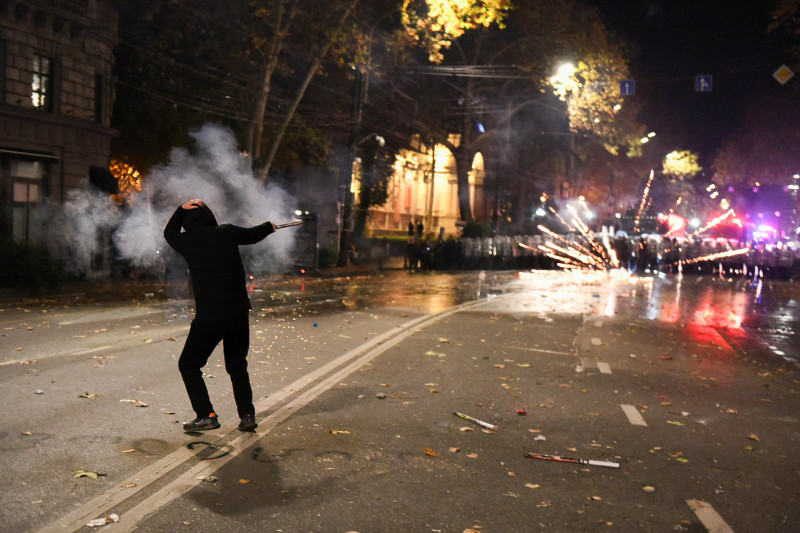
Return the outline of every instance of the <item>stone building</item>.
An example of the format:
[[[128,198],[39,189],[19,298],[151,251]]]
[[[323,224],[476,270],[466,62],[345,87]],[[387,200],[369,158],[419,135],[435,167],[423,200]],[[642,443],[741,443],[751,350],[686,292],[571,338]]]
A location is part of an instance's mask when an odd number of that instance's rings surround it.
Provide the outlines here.
[[[44,238],[32,217],[35,206],[49,200],[62,204],[70,189],[87,186],[90,181],[110,192],[115,185],[108,172],[111,139],[116,133],[110,126],[113,95],[113,50],[117,43],[118,14],[109,0],[0,0],[0,69],[3,81],[0,85],[0,239],[37,244]]]

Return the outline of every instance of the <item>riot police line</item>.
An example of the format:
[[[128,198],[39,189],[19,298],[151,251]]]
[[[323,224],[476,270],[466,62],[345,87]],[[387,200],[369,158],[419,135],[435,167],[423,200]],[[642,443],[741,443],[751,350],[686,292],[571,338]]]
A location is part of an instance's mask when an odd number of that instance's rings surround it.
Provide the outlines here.
[[[772,243],[754,242],[743,243],[732,239],[694,238],[674,238],[657,235],[644,235],[607,237],[604,244],[602,236],[596,236],[591,243],[583,234],[557,235],[557,241],[564,247],[574,246],[578,249],[591,249],[595,251],[598,262],[588,268],[622,268],[639,275],[659,273],[674,274],[680,272],[687,274],[719,273],[732,276],[758,276],[776,279],[800,280],[800,241],[788,241]],[[406,246],[403,268],[425,270],[483,269],[560,269],[558,255],[548,254],[545,244],[554,240],[551,236],[540,234],[524,236],[504,236],[465,238],[450,238],[433,242],[423,239],[410,239]]]

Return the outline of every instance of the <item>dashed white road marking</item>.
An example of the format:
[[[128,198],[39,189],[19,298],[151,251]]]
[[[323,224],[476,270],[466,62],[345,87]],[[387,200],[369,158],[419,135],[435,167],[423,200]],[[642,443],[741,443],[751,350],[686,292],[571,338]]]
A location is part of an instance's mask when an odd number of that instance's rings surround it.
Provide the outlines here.
[[[733,533],[733,530],[712,507],[709,503],[698,500],[687,500],[686,502],[695,513],[705,528],[711,533]]]
[[[572,355],[572,353],[570,352],[557,351],[542,349],[524,347],[510,346],[506,346],[509,348],[535,352],[555,354],[558,355]]]
[[[625,413],[629,420],[632,425],[647,426],[647,424],[640,413],[635,406],[628,404],[621,404],[621,408]]]
[[[609,364],[604,362],[597,362],[597,366],[599,370],[602,374],[612,374],[612,372]]]

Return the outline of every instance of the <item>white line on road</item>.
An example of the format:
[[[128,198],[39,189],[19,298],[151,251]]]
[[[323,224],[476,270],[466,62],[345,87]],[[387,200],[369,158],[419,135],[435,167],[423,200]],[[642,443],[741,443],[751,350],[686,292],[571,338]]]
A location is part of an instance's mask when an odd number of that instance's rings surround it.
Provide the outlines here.
[[[694,511],[698,518],[709,533],[733,533],[733,530],[712,507],[709,503],[698,500],[687,500],[686,502],[689,506]]]
[[[621,404],[621,408],[625,413],[629,420],[632,425],[647,426],[647,424],[640,413],[635,406],[628,404]]]
[[[479,300],[453,307],[434,315],[424,315],[394,328],[378,336],[299,379],[254,405],[258,414],[293,396],[289,402],[259,422],[259,431],[255,433],[238,433],[232,439],[229,434],[235,431],[236,422],[224,423],[220,431],[224,433],[213,441],[206,439],[214,445],[230,445],[234,448],[231,453],[210,463],[201,462],[120,516],[120,522],[107,525],[104,530],[115,533],[133,530],[144,517],[160,509],[201,482],[196,478],[210,474],[241,453],[283,420],[341,381],[345,377],[391,347],[408,337],[456,312],[486,302]],[[73,532],[82,528],[87,522],[106,513],[164,475],[196,456],[197,452],[182,446],[160,460],[128,478],[122,485],[137,484],[132,488],[122,489],[117,486],[91,500],[60,519],[41,529],[38,533]],[[316,380],[348,362],[348,364],[308,390],[303,390]]]
[[[602,374],[612,374],[612,372],[609,364],[604,362],[597,362],[597,366],[599,370]]]
[[[505,346],[509,348],[535,352],[555,354],[560,355],[574,355],[569,352],[557,351],[542,349],[522,347],[512,346]]]
[[[81,351],[75,352],[74,351],[72,355],[85,355],[109,349],[113,347],[114,346],[108,345],[98,347]]]

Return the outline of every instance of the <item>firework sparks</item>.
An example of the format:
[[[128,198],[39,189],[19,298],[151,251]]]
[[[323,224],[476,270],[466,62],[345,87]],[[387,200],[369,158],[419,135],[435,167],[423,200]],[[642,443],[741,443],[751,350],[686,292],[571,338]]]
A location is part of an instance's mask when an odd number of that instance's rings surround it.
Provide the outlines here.
[[[638,231],[639,227],[639,223],[648,201],[651,186],[655,175],[653,170],[651,170],[647,183],[644,189],[639,208],[636,215],[634,226],[634,232]]]
[[[750,252],[750,248],[743,248],[739,249],[716,253],[698,257],[682,261],[685,264],[692,264],[705,261],[713,261],[719,259],[741,255],[744,255]]]
[[[696,230],[692,235],[695,236],[707,231],[720,223],[729,217],[734,214],[734,210],[730,209],[725,213],[716,218],[711,221],[705,226]]]

